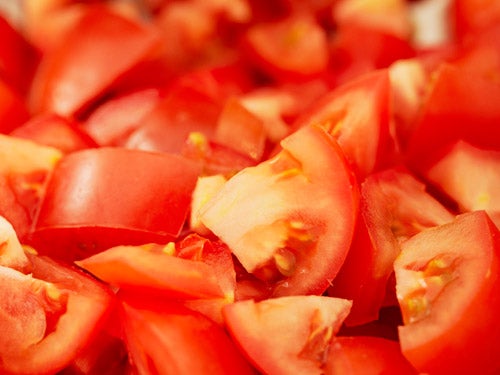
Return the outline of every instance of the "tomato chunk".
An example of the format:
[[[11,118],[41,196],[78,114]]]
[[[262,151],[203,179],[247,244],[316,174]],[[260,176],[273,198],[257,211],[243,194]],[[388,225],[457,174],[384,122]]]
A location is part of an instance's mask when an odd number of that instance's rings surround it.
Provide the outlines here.
[[[487,374],[497,373],[500,368],[500,361],[497,354],[500,337],[500,327],[496,321],[500,308],[500,233],[484,211],[476,211],[458,216],[454,222],[421,232],[402,244],[402,251],[394,265],[396,276],[398,297],[403,315],[404,325],[400,327],[399,334],[403,353],[420,372],[435,373],[471,374],[477,371]]]
[[[43,251],[64,259],[80,259],[115,245],[132,245],[153,242],[167,242],[175,238],[180,232],[187,216],[193,190],[199,173],[199,166],[186,159],[175,155],[117,148],[96,148],[72,153],[64,157],[57,166],[48,183],[45,196],[38,214],[32,239],[36,247]]]
[[[353,233],[358,201],[357,185],[338,145],[327,133],[318,127],[307,126],[281,141],[283,149],[278,155],[254,167],[246,168],[229,180],[210,201],[203,206],[200,213],[201,222],[225,242],[246,270],[271,285],[275,296],[295,294],[323,293],[337,273],[347,254]]]

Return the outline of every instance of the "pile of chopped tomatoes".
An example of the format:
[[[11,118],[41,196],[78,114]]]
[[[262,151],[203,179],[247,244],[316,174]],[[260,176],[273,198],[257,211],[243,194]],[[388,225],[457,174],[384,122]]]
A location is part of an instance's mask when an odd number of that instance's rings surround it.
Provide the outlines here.
[[[19,17],[0,16],[0,373],[8,375],[324,374],[328,375],[415,374],[496,374],[500,373],[500,93],[500,2],[469,0],[430,1],[298,0],[161,0],[125,1],[23,0]],[[439,34],[425,38],[428,23],[417,22],[422,8],[437,3]]]

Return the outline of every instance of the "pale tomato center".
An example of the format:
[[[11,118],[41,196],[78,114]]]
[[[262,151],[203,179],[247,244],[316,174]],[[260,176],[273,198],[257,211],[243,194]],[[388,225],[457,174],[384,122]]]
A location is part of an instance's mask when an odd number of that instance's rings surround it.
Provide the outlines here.
[[[407,271],[407,275],[410,280],[407,285],[406,290],[400,292],[398,296],[400,303],[404,323],[408,324],[420,321],[428,317],[431,313],[433,303],[448,285],[451,282],[456,278],[456,265],[457,259],[449,256],[444,255],[432,259],[422,267],[408,267]]]

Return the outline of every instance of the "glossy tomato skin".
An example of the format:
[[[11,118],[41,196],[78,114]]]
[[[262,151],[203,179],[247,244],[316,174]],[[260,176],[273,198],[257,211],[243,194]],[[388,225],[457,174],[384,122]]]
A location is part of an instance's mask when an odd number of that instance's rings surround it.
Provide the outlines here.
[[[417,234],[402,245],[402,251],[394,265],[396,275],[398,298],[402,310],[404,325],[400,327],[399,334],[403,355],[421,372],[432,374],[469,374],[477,372],[484,374],[496,374],[500,368],[498,353],[500,327],[497,318],[500,308],[500,232],[484,211],[476,211],[458,216],[455,221]]]
[[[31,140],[39,144],[56,148],[60,150],[64,153],[67,153],[97,146],[94,140],[87,134],[79,128],[79,122],[51,113],[45,113],[37,116],[33,116],[27,121],[13,130],[9,135]]]
[[[0,46],[0,79],[12,88],[20,97],[24,97],[28,91],[34,74],[40,59],[40,54],[32,44],[27,40],[23,34],[14,27],[7,19],[0,15],[0,38],[2,42]]]
[[[180,233],[187,215],[191,197],[199,172],[199,166],[179,156],[118,148],[96,148],[72,153],[65,156],[57,166],[47,186],[45,196],[38,214],[32,238],[33,243],[42,251],[66,259],[80,259],[111,246],[122,244],[137,244],[151,242],[165,242],[174,238]]]
[[[93,102],[104,94],[120,78],[142,62],[155,54],[160,47],[160,39],[154,29],[141,23],[125,17],[99,5],[87,7],[84,13],[56,47],[45,54],[36,73],[30,93],[30,107],[33,112],[51,111],[64,116],[74,116],[84,110]]]
[[[221,326],[198,312],[189,309],[174,301],[147,300],[139,296],[121,295],[122,303],[121,309],[126,341],[132,364],[140,375],[156,374],[161,375],[186,374],[199,374],[206,373],[223,375],[228,374],[240,374],[250,375],[255,373],[253,368],[242,355]]]
[[[449,147],[460,139],[476,147],[498,150],[499,146],[500,131],[497,125],[500,118],[500,89],[498,84],[484,78],[480,73],[468,71],[448,63],[444,63],[437,69],[430,91],[422,105],[422,110],[408,143],[408,147],[405,153],[406,162],[412,170],[418,173],[422,173],[446,152]]]
[[[23,98],[16,91],[0,78],[0,133],[7,133],[19,126],[29,119],[29,113]]]
[[[329,348],[327,362],[325,368],[325,375],[332,375],[338,374],[349,375],[376,375],[380,374],[391,375],[418,375],[417,371],[402,354],[399,342],[383,338],[368,336],[339,336],[334,338]]]

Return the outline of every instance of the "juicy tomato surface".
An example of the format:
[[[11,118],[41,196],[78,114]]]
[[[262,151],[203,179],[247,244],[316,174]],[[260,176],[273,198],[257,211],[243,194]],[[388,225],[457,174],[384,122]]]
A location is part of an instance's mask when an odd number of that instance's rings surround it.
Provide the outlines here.
[[[499,374],[500,242],[500,7],[495,0],[140,0],[46,0],[0,1],[0,373],[8,375],[48,375],[419,374]]]

